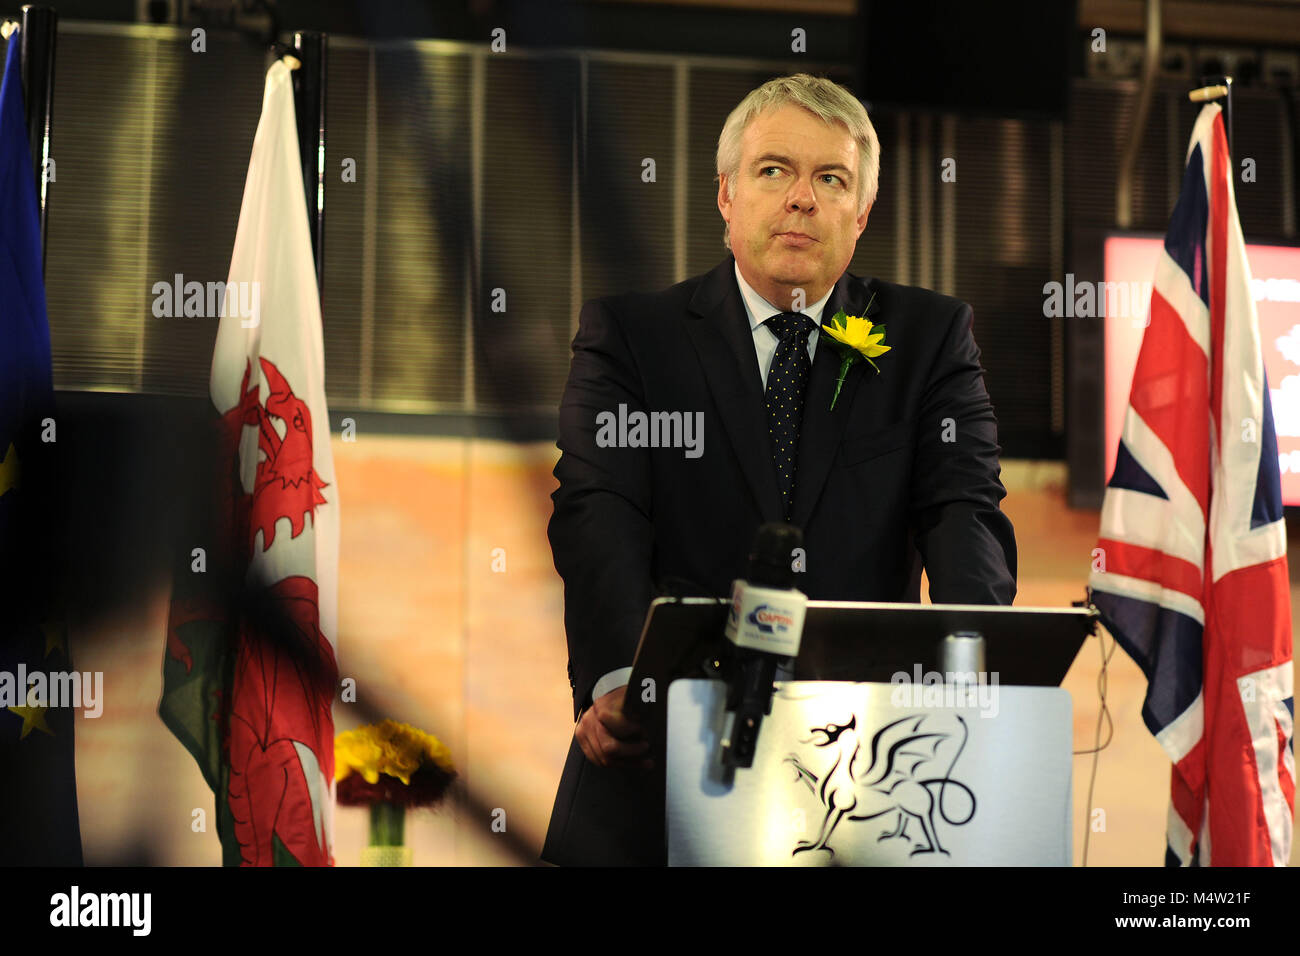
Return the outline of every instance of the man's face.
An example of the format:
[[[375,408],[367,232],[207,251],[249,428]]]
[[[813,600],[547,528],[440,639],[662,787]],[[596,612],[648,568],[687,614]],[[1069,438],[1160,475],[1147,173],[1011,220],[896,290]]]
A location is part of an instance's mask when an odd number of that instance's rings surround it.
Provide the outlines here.
[[[804,290],[805,304],[819,300],[847,268],[868,218],[870,206],[858,217],[858,146],[842,122],[831,126],[802,107],[788,105],[759,114],[743,133],[734,198],[728,196],[729,181],[721,175],[717,206],[729,225],[731,247],[743,276],[758,292],[778,306],[789,305],[794,288]]]

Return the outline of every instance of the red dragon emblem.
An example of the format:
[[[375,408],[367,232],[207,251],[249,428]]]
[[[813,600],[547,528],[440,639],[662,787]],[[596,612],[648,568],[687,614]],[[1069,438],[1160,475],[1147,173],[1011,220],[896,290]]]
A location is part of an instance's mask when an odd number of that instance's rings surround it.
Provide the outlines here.
[[[320,629],[317,585],[308,575],[290,575],[252,591],[238,586],[223,600],[205,596],[174,599],[168,628],[168,655],[191,671],[192,653],[177,631],[195,621],[232,622],[234,658],[230,684],[219,711],[222,750],[230,768],[227,800],[243,865],[272,865],[274,837],[303,865],[332,865],[323,816],[334,774],[331,703],[337,682],[337,667],[332,646]],[[313,437],[310,411],[272,361],[258,359],[270,389],[264,405],[259,400],[259,385],[250,383],[252,362],[245,367],[238,403],[221,415],[218,430],[220,473],[216,493],[223,553],[213,559],[227,571],[226,582],[243,582],[262,532],[262,554],[274,545],[278,520],[288,519],[291,539],[300,536],[318,506],[328,503],[321,491],[327,487],[313,469]],[[239,450],[244,427],[257,427],[259,454],[252,494],[245,492],[240,477]],[[282,422],[285,432],[282,438],[275,422]]]

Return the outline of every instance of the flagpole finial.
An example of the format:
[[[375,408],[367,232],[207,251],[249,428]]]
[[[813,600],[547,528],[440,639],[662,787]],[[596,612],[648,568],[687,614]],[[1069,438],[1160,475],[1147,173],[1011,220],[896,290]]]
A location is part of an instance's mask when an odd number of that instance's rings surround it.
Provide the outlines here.
[[[0,26],[0,35],[3,39],[8,40],[14,32],[18,30],[19,26],[19,22],[11,19],[6,19]]]
[[[296,57],[291,54],[285,54],[282,58],[283,61],[290,70],[298,70],[301,66],[301,61]]]
[[[1229,86],[1222,84],[1216,84],[1203,87],[1189,91],[1188,96],[1189,100],[1193,102],[1208,102],[1217,99],[1227,97],[1229,93]]]

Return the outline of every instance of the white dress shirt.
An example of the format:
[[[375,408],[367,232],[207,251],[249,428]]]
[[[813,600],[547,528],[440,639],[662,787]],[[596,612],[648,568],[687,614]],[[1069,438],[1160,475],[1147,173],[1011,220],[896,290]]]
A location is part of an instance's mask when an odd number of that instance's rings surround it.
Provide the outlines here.
[[[778,341],[776,334],[762,325],[766,320],[785,311],[764,299],[743,277],[737,264],[735,274],[749,320],[754,340],[762,381],[766,382]],[[809,335],[808,346],[810,361],[814,359],[824,309],[833,287],[821,299],[800,311],[812,319],[817,326]]]
[[[766,383],[779,338],[770,328],[763,326],[767,319],[786,311],[763,298],[744,278],[736,264],[734,268],[736,278],[751,328],[762,381]],[[607,673],[598,680],[592,690],[592,701],[627,684],[631,677],[632,667],[626,666]],[[814,360],[824,308],[833,290],[833,286],[822,298],[802,310],[818,327],[809,334],[808,349],[810,361]]]

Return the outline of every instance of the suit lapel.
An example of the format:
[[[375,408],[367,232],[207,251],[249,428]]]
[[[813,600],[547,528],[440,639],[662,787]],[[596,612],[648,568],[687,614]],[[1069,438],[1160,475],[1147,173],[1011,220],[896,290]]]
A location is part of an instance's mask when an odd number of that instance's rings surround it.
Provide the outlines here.
[[[765,522],[781,520],[781,500],[770,448],[762,383],[751,328],[734,274],[734,259],[729,258],[705,276],[690,303],[691,318],[685,323],[705,369],[707,383],[747,482]]]
[[[782,520],[781,500],[771,453],[762,382],[748,317],[734,275],[734,259],[730,257],[705,276],[691,301],[687,328],[705,369],[707,383],[748,484],[765,522]],[[833,412],[829,407],[840,365],[840,356],[824,331],[820,333],[803,412],[791,521],[801,527],[808,519],[824,485],[839,444],[855,392],[867,366],[865,362],[856,363],[849,373]],[[841,308],[851,315],[872,315],[879,311],[878,302],[867,309],[872,282],[845,274],[837,282],[822,314],[824,324]]]
[[[875,378],[875,371],[864,361],[859,361],[850,369],[833,411],[830,406],[841,362],[840,355],[830,338],[823,329],[819,334],[811,376],[805,399],[797,460],[791,523],[802,528],[806,524],[821,493],[838,449],[855,393],[865,375]],[[875,315],[880,303],[873,301],[867,309],[871,294],[871,280],[855,278],[845,273],[836,284],[822,314],[822,325],[826,324],[841,309],[850,315]]]

